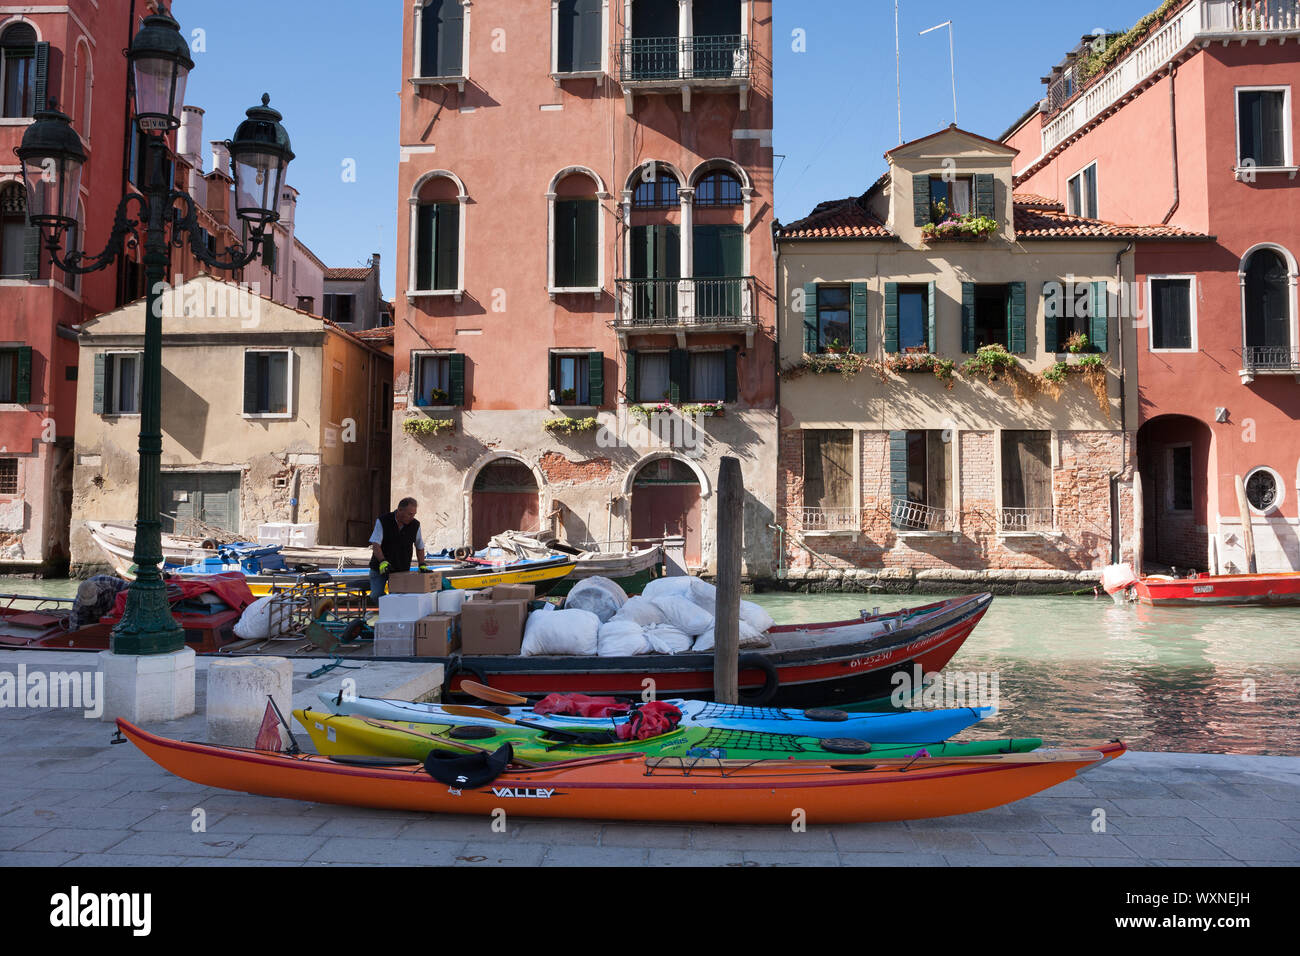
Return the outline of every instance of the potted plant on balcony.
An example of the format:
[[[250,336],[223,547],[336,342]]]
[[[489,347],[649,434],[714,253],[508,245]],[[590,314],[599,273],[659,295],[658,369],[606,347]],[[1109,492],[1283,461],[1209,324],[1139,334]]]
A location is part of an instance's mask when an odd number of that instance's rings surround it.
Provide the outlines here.
[[[842,342],[838,338],[834,338],[825,344],[823,348],[826,353],[833,354],[846,354],[850,351],[848,345]]]
[[[905,348],[902,352],[889,355],[884,362],[886,368],[897,374],[914,373],[932,373],[949,389],[953,388],[954,361],[941,359],[930,352],[927,346],[914,346]]]
[[[980,241],[985,240],[999,229],[999,222],[990,217],[973,214],[961,215],[950,214],[936,222],[929,223],[922,227],[922,237],[926,242],[941,241]]]
[[[449,393],[441,389],[434,387],[430,392],[426,404],[430,406],[445,406],[450,404],[450,397]]]
[[[433,419],[421,417],[414,417],[403,420],[403,432],[416,437],[431,437],[455,431],[455,421],[450,419]]]
[[[1093,348],[1087,334],[1079,332],[1073,332],[1066,341],[1065,346],[1066,352],[1073,356],[1077,356],[1086,353],[1092,352]]]
[[[593,431],[598,427],[598,421],[596,417],[576,418],[562,416],[546,420],[543,424],[543,428],[550,433],[560,435],[573,435]]]

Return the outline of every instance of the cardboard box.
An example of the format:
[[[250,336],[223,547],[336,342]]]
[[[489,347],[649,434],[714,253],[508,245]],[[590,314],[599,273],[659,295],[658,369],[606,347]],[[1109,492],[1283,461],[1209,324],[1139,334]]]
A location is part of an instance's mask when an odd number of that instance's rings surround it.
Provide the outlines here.
[[[414,657],[414,639],[416,622],[410,622],[382,622],[376,625],[373,654],[376,657]]]
[[[516,600],[533,601],[536,596],[536,587],[532,584],[503,584],[492,587],[492,601],[507,601]]]
[[[414,640],[414,652],[417,657],[447,657],[459,648],[459,616],[439,614],[428,616],[415,623]]]
[[[527,601],[487,601],[477,600],[464,604],[461,617],[461,652],[466,655],[517,655],[521,649],[525,622],[528,612]]]
[[[390,573],[388,580],[388,594],[415,594],[432,593],[441,590],[442,584],[442,572],[406,572]]]
[[[404,593],[384,595],[379,598],[379,622],[384,623],[412,623],[436,612],[436,595],[432,593]]]

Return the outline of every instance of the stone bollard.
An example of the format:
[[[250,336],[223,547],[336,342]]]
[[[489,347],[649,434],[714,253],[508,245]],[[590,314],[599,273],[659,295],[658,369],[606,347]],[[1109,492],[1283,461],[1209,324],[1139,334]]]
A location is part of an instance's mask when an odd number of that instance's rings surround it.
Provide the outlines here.
[[[292,720],[293,668],[289,659],[275,657],[249,657],[213,661],[208,669],[206,705],[207,725],[207,742],[248,748],[254,746],[271,695],[285,720]],[[287,738],[281,726],[281,743]]]

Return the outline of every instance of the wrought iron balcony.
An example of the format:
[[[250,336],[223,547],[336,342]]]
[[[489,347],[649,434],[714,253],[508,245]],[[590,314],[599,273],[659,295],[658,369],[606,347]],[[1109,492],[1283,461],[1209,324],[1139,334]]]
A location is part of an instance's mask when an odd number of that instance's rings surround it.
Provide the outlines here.
[[[949,532],[956,529],[953,512],[902,498],[893,498],[891,508],[891,526],[897,530],[905,532]]]
[[[854,509],[826,509],[806,506],[802,511],[802,530],[805,534],[810,533],[859,533],[861,529],[860,513]]]
[[[1055,531],[1054,508],[1003,508],[999,510],[998,531],[1002,534],[1022,534],[1049,533]]]
[[[1294,374],[1300,380],[1300,349],[1295,348],[1289,346],[1248,346],[1243,349],[1243,368],[1240,373],[1243,383],[1248,385],[1257,374]]]
[[[746,35],[624,39],[620,44],[620,80],[625,84],[679,84],[684,80],[745,82],[750,79],[752,46]]]
[[[756,324],[756,279],[750,276],[729,278],[674,279],[617,279],[616,284],[620,301],[620,310],[614,326],[620,331],[744,331],[751,336]]]

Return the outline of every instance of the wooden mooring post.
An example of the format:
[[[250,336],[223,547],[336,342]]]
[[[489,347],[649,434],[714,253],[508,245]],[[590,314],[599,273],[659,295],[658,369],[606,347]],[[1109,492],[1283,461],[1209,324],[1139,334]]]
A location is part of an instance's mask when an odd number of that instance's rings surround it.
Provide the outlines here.
[[[1252,517],[1243,478],[1237,474],[1234,479],[1237,501],[1241,520],[1243,544],[1246,553],[1247,565],[1246,572],[1252,574],[1257,574],[1257,562],[1253,532]]]
[[[734,705],[739,702],[738,677],[739,613],[741,574],[744,488],[739,459],[728,456],[722,458],[719,471],[716,519],[717,533],[717,582],[714,659],[714,698],[720,702]]]
[[[1134,574],[1139,578],[1143,577],[1144,549],[1144,503],[1141,473],[1135,469],[1132,482],[1134,535]]]

